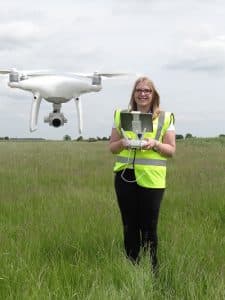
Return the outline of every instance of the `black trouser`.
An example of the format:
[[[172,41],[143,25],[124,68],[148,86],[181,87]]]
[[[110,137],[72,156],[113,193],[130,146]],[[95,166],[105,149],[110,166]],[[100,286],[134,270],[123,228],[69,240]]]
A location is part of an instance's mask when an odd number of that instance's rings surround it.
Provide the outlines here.
[[[127,256],[134,262],[138,262],[140,249],[142,246],[144,251],[149,249],[151,262],[154,269],[157,265],[157,245],[158,241],[157,234],[157,227],[160,205],[163,195],[165,189],[147,188],[139,186],[136,182],[130,183],[124,181],[121,177],[122,171],[116,173],[115,178],[115,188],[122,219],[124,231],[124,244]],[[123,175],[127,180],[131,181],[135,180],[134,170],[127,168]]]

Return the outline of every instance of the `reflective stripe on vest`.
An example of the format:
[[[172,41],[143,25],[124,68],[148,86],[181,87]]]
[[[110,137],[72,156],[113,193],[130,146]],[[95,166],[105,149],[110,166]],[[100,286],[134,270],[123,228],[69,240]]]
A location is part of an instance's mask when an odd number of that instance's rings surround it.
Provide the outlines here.
[[[161,111],[159,116],[158,123],[157,131],[156,133],[155,140],[159,140],[161,133],[164,123],[165,119],[165,112],[163,111]]]
[[[145,159],[135,158],[135,164],[144,165],[161,166],[166,166],[166,160],[154,159]],[[117,155],[116,160],[116,162],[127,164],[132,164],[133,162],[133,158],[129,158],[120,156]]]

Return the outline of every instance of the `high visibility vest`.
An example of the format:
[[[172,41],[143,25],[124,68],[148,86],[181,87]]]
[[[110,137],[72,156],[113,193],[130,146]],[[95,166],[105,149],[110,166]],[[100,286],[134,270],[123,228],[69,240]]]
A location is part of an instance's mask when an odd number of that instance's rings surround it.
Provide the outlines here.
[[[148,150],[138,149],[134,150],[128,149],[124,149],[116,155],[116,159],[113,171],[116,172],[123,170],[127,168],[134,168],[135,176],[137,184],[143,187],[150,188],[166,188],[166,164],[167,158],[158,152],[153,150]],[[143,139],[144,138],[152,138],[162,142],[163,137],[171,123],[174,123],[174,117],[173,113],[161,111],[158,117],[153,120],[153,132],[145,132]],[[114,116],[114,120],[116,128],[119,134],[122,135],[120,125],[120,114],[121,110],[116,110]],[[137,138],[135,133],[131,131],[125,131],[126,136],[131,139]]]

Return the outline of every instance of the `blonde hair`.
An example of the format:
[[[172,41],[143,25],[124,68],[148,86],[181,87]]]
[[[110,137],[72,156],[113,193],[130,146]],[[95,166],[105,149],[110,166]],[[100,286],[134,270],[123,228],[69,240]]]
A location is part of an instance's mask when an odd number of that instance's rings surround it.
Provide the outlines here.
[[[128,111],[137,111],[137,105],[135,101],[134,95],[136,90],[137,85],[141,82],[146,82],[150,89],[151,88],[153,92],[153,94],[152,101],[150,106],[150,110],[153,116],[153,118],[155,118],[159,115],[160,109],[159,107],[160,103],[160,98],[159,94],[154,85],[153,81],[151,81],[148,77],[144,76],[139,78],[135,81],[134,86],[132,91],[128,109]]]

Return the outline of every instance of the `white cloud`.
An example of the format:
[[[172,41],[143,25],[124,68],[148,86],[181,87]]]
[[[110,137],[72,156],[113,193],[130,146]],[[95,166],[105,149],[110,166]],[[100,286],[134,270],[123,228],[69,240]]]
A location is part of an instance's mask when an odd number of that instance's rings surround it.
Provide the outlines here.
[[[188,36],[182,40],[180,40],[180,43],[177,48],[171,56],[170,61],[166,66],[167,68],[172,69],[178,70],[199,71],[204,71],[217,72],[225,70],[225,34],[217,35],[217,32],[213,32],[213,28],[209,28],[201,30],[193,31],[189,32]]]
[[[0,47],[0,51],[5,50],[9,50],[14,49],[18,47],[26,47],[33,42],[38,40],[40,32],[37,26],[36,26],[31,22],[23,22],[21,21],[17,22],[13,21],[13,22],[1,24],[0,29],[0,36],[1,42]]]

